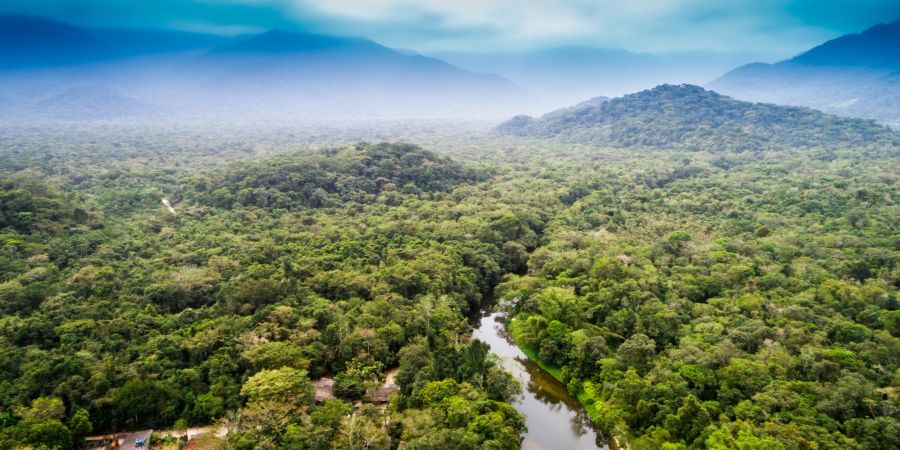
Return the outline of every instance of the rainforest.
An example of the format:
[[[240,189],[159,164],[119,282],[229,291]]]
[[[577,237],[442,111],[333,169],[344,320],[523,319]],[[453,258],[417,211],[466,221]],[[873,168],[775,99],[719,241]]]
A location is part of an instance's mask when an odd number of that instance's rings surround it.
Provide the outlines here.
[[[123,5],[110,0],[11,1],[0,4],[0,450],[150,449],[159,450],[859,450],[900,449],[900,79],[900,8],[895,1],[824,2],[726,2],[715,6],[684,0],[478,2],[174,0]]]
[[[1,403],[7,407],[0,444],[9,447],[24,443],[68,446],[94,431],[227,423],[228,433],[219,439],[230,448],[396,448],[401,441],[408,448],[518,448],[525,419],[509,404],[522,390],[482,341],[470,339],[469,317],[494,295],[516,344],[555,375],[583,405],[597,429],[632,448],[885,448],[898,443],[900,313],[898,306],[897,138],[887,129],[860,121],[866,141],[753,151],[723,150],[716,142],[732,130],[713,133],[714,149],[578,146],[557,140],[529,140],[489,130],[475,144],[450,135],[424,147],[403,143],[361,143],[247,153],[257,139],[238,132],[206,142],[228,157],[213,161],[181,142],[192,135],[184,130],[149,135],[141,129],[90,129],[65,152],[35,142],[36,129],[6,134],[2,197],[3,254],[0,289]],[[355,404],[394,367],[399,393],[386,404]],[[332,377],[334,398],[315,403],[311,380]]]

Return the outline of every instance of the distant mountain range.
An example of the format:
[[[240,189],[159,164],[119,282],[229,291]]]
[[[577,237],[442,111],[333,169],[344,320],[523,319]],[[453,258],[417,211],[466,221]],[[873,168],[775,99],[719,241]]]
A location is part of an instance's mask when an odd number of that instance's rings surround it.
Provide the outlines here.
[[[177,31],[88,29],[41,17],[0,15],[0,123],[97,120],[273,122],[416,118],[504,118],[522,112],[544,111],[601,94],[618,95],[663,83],[700,81],[750,58],[747,54],[718,55],[694,53],[647,54],[585,47],[549,48],[532,52],[499,54],[440,54],[441,59],[389,48],[367,39],[273,29],[261,34],[226,37]],[[714,81],[708,87],[739,99],[812,107],[836,114],[873,119],[900,127],[900,25],[898,21],[830,41],[788,61],[772,65],[759,63],[742,66]],[[544,116],[548,118],[585,109],[589,105],[579,105]],[[600,97],[589,107],[604,108]]]
[[[0,15],[0,122],[132,118],[170,120],[272,121],[420,117],[503,117],[527,107],[533,96],[502,77],[470,72],[433,58],[402,53],[366,39],[274,30],[259,35],[228,38],[180,32],[99,30],[83,29],[45,18]]]
[[[900,127],[900,20],[887,24],[877,25],[859,34],[846,35],[827,42],[789,60],[774,64],[754,63],[737,68],[709,84],[712,89],[741,99],[811,107],[836,114],[872,119]]]
[[[759,151],[791,147],[815,147],[887,145],[900,145],[900,135],[871,121],[834,116],[806,108],[742,102],[693,85],[662,85],[652,89],[609,100],[598,99],[573,107],[549,113],[539,118],[517,116],[496,128],[497,133],[522,137],[558,139],[566,142],[617,147],[636,147],[705,150]]]
[[[567,46],[546,48],[534,51],[480,54],[443,52],[434,55],[449,62],[470,70],[500,74],[528,90],[542,97],[545,110],[575,103],[582,99],[600,95],[617,96],[642,90],[666,83],[704,83],[739,65],[769,56],[764,54],[700,52],[639,53],[618,49]]]
[[[219,36],[185,32],[150,30],[134,30],[84,29],[44,17],[16,15],[0,15],[0,69],[51,67],[67,66],[141,55],[210,48],[225,45],[235,39]]]

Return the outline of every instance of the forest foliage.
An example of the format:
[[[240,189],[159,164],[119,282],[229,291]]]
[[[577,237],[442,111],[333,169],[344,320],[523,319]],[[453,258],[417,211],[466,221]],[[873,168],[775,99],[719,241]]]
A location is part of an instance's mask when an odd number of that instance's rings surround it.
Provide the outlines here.
[[[857,147],[837,143],[769,146],[737,145],[704,151],[605,148],[485,136],[481,143],[447,138],[435,153],[409,144],[361,144],[257,156],[242,144],[232,144],[217,159],[213,143],[164,145],[149,133],[144,143],[131,129],[103,151],[85,134],[78,149],[63,153],[23,132],[4,142],[3,171],[0,175],[0,407],[0,449],[26,445],[71,448],[90,432],[222,422],[232,431],[220,444],[227,448],[411,448],[518,448],[525,422],[512,405],[519,387],[480,341],[470,339],[470,317],[496,285],[517,341],[559,371],[571,391],[588,403],[599,428],[637,448],[895,448],[900,446],[900,312],[898,308],[898,153],[885,132],[853,122],[846,133],[874,133],[879,138]],[[361,403],[366,388],[380,385],[392,367],[401,391],[388,405]],[[333,376],[336,400],[313,402],[311,380]],[[177,199],[173,215],[159,201]]]
[[[900,136],[895,131],[871,121],[829,115],[812,109],[739,101],[694,85],[662,85],[652,89],[601,102],[589,103],[549,113],[537,119],[526,116],[518,116],[498,126],[497,132],[506,135],[534,138],[556,139],[571,143],[628,148],[638,147],[716,151],[765,151],[791,148],[893,146],[900,145]]]
[[[898,222],[896,154],[891,151],[871,159],[856,152],[793,152],[785,158],[752,161],[725,169],[699,168],[701,175],[686,177],[661,185],[642,186],[636,173],[601,180],[595,190],[555,216],[547,226],[543,246],[530,255],[528,274],[510,276],[497,288],[508,301],[510,328],[519,344],[534,351],[542,361],[559,368],[568,389],[590,404],[600,428],[621,437],[634,449],[674,448],[900,448],[898,416],[900,377],[900,312],[898,308]]]
[[[4,255],[0,296],[3,360],[0,402],[14,411],[0,436],[0,445],[38,444],[36,426],[66,427],[66,421],[86,410],[93,429],[112,430],[167,426],[180,419],[203,425],[238,411],[231,440],[234,447],[349,448],[358,440],[380,443],[404,441],[415,448],[477,447],[516,448],[524,425],[521,416],[506,403],[516,395],[519,385],[491,358],[485,344],[469,341],[466,315],[505,273],[522,268],[547,215],[539,210],[540,198],[511,198],[486,184],[451,192],[453,187],[486,179],[487,174],[406,144],[358,145],[346,148],[292,154],[206,173],[190,172],[155,194],[181,197],[174,215],[156,206],[110,204],[102,188],[87,203],[110,206],[108,211],[84,212],[45,182],[8,180],[3,185]],[[380,385],[390,367],[398,367],[402,396],[389,412],[367,406],[348,423],[342,416],[367,388]],[[64,413],[35,424],[15,410],[46,397],[60,402]],[[337,399],[323,406],[311,403],[310,378],[334,377]]]

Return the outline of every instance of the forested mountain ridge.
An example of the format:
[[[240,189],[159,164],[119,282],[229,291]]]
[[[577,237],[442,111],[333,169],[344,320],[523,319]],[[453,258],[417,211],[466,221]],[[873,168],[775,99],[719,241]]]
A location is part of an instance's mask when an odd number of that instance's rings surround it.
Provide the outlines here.
[[[661,85],[656,88],[597,103],[555,111],[536,119],[521,115],[496,127],[499,133],[523,137],[559,139],[566,142],[617,147],[678,148],[698,150],[722,150],[761,151],[793,147],[892,146],[900,143],[900,136],[892,130],[869,121],[833,116],[809,109],[739,101],[693,85]]]

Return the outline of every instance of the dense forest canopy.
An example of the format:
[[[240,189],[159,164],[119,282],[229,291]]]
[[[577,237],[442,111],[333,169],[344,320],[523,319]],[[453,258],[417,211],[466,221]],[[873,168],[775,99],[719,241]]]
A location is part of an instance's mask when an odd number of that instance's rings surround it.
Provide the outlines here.
[[[407,144],[360,145],[348,148],[287,155],[218,172],[184,174],[171,193],[182,197],[177,215],[151,209],[110,204],[108,221],[95,221],[87,212],[63,214],[77,209],[41,181],[23,188],[11,177],[2,191],[5,234],[1,291],[3,352],[2,403],[14,412],[44,398],[63,402],[72,414],[87,411],[94,429],[103,430],[169,425],[180,419],[202,425],[242,407],[241,424],[247,431],[232,438],[237,447],[251,447],[261,439],[268,445],[321,448],[332,445],[341,429],[375,440],[391,437],[430,448],[491,445],[506,448],[518,447],[522,417],[507,404],[519,387],[489,356],[484,344],[467,342],[466,312],[507,272],[522,269],[547,215],[538,208],[542,198],[514,198],[484,183],[455,194],[449,190],[460,183],[484,181],[486,174]],[[365,413],[366,421],[341,425],[350,400],[361,398],[366,387],[380,384],[388,367],[400,367],[397,379],[404,395],[388,431],[380,427],[384,414],[377,409]],[[18,424],[3,431],[1,445],[32,442],[42,426],[62,426],[64,415],[40,415],[38,422],[15,412]],[[333,376],[339,400],[315,408],[302,393],[312,377]],[[442,412],[455,404],[459,409],[449,418]],[[102,203],[104,182],[97,191]]]
[[[26,1],[0,2],[0,450],[517,450],[900,450],[900,24],[899,0],[711,2],[665,0],[590,1],[302,0]]]
[[[410,192],[445,192],[462,183],[480,181],[486,179],[486,174],[465,168],[449,159],[407,144],[389,144],[367,145],[362,144],[352,147],[321,152],[313,155],[292,155],[273,158],[258,164],[241,164],[228,171],[219,180],[207,182],[193,179],[193,189],[211,192],[207,195],[199,191],[201,202],[229,207],[236,203],[245,206],[253,204],[260,207],[289,208],[300,206],[319,207],[328,204],[337,205],[343,202],[358,201],[364,203],[371,202],[377,194],[387,194],[398,189]]]
[[[898,309],[898,148],[891,130],[810,112],[744,104],[685,87],[663,87],[652,95],[668,96],[668,104],[648,123],[622,109],[647,95],[584,105],[618,112],[641,127],[660,127],[643,142],[596,145],[484,135],[475,140],[452,133],[432,136],[427,150],[410,144],[355,144],[300,151],[288,145],[293,139],[316,140],[314,131],[298,137],[120,129],[58,130],[7,130],[0,144],[0,312],[0,447],[72,447],[91,432],[224,423],[231,432],[217,443],[225,448],[391,448],[440,449],[518,448],[525,422],[511,405],[520,386],[479,341],[470,339],[469,317],[494,290],[518,344],[547,366],[557,368],[570,391],[579,396],[599,428],[633,449],[680,448],[900,448],[900,313]],[[756,131],[735,135],[724,125],[702,146],[681,145],[701,135],[678,127],[681,97],[706,99],[691,108],[691,120],[715,122],[734,105],[754,121],[797,119],[758,146]],[[390,403],[354,405],[370,387],[380,386],[394,367],[400,392]],[[312,381],[333,377],[335,400],[314,402]]]
[[[778,161],[755,161],[725,170],[706,168],[701,175],[682,178],[662,186],[646,186],[613,178],[554,217],[547,228],[544,245],[530,256],[528,275],[510,277],[498,288],[509,301],[512,331],[520,343],[533,349],[543,361],[561,368],[570,389],[596,408],[596,415],[603,428],[631,438],[632,448],[664,448],[665,442],[710,448],[895,448],[900,445],[897,418],[898,359],[897,248],[896,160],[866,160],[849,152],[832,159],[806,153]]]

